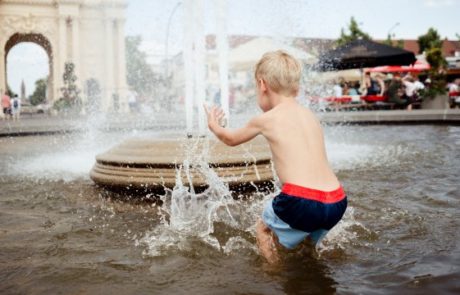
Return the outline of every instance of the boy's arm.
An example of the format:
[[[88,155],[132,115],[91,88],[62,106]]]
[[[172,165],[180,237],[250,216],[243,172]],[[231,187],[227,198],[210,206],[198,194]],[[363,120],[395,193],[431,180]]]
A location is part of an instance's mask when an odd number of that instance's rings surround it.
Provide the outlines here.
[[[208,126],[211,131],[215,134],[217,138],[227,145],[231,146],[235,146],[243,143],[248,141],[252,139],[256,136],[261,133],[262,130],[261,117],[256,117],[249,121],[247,125],[241,128],[233,130],[230,130],[220,126],[219,122],[224,118],[224,114],[222,110],[215,107],[208,109],[205,105],[205,110],[207,115],[208,121]]]

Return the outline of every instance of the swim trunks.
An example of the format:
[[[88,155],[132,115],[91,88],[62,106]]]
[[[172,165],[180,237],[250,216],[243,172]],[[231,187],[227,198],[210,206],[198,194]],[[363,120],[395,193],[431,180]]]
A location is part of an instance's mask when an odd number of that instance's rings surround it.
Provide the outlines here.
[[[340,221],[347,207],[347,198],[341,186],[333,191],[327,192],[303,187],[287,183],[283,186],[280,194],[266,204],[262,217],[264,222],[275,234],[278,238],[280,244],[289,249],[293,249],[306,238],[309,237],[315,246],[323,237]]]

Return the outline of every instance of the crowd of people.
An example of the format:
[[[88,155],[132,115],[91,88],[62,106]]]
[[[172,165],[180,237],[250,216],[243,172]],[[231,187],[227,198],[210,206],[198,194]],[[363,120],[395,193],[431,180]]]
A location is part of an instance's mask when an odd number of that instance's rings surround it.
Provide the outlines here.
[[[421,99],[421,91],[430,85],[430,79],[426,79],[423,84],[419,79],[418,76],[408,73],[403,76],[398,73],[385,75],[381,73],[379,73],[372,75],[368,72],[366,72],[361,82],[348,82],[343,79],[337,80],[333,87],[335,97],[350,96],[381,96],[386,98],[385,102],[393,103],[399,108],[403,108],[412,109],[413,104],[419,102]]]

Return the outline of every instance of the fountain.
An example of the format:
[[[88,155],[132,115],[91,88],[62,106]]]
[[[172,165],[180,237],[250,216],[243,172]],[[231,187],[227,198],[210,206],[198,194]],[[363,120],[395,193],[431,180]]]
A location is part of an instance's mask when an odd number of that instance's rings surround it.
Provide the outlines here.
[[[187,137],[170,140],[158,140],[138,139],[128,140],[96,157],[96,163],[90,173],[91,179],[98,184],[108,188],[148,191],[164,192],[165,188],[173,189],[179,177],[184,185],[198,189],[203,189],[207,187],[206,179],[201,175],[197,166],[207,166],[214,170],[228,185],[234,192],[260,190],[267,190],[274,179],[274,175],[270,159],[271,155],[266,141],[262,139],[257,139],[236,148],[228,147],[214,139],[206,138],[206,125],[203,107],[205,95],[205,44],[203,8],[203,0],[186,0],[183,6],[185,15],[183,52],[185,79],[185,101],[186,127]],[[216,1],[217,45],[219,57],[220,104],[225,112],[228,125],[229,119],[228,62],[228,46],[226,31],[225,0]],[[191,162],[191,157],[196,154],[202,155],[208,153],[200,163]],[[194,122],[194,105],[198,110],[197,125],[198,131],[193,134]],[[193,147],[193,154],[188,150]]]
[[[266,201],[273,197],[274,193],[253,193],[247,198],[234,199],[229,189],[242,183],[259,188],[264,186],[261,181],[273,177],[268,150],[261,137],[238,148],[227,148],[200,131],[192,100],[188,101],[190,123],[185,130],[185,113],[173,116],[165,114],[169,121],[163,122],[149,115],[136,122],[129,115],[110,120],[103,113],[70,122],[79,132],[49,132],[66,123],[65,118],[31,117],[18,122],[33,130],[48,130],[42,134],[4,132],[0,138],[0,233],[0,294],[101,293],[122,294],[176,294],[255,293],[259,294],[344,293],[458,293],[460,254],[460,210],[458,183],[460,128],[454,124],[368,125],[324,125],[325,139],[329,161],[349,195],[349,207],[342,221],[326,236],[316,253],[289,252],[280,267],[268,268],[258,253],[255,237],[255,224]],[[273,1],[266,5],[253,8],[266,18],[265,8],[275,5],[278,18],[268,18],[278,27],[277,19],[292,23],[293,30],[301,25],[293,12],[284,9],[297,1]],[[95,185],[88,175],[97,153],[97,162],[90,175],[102,185],[142,191],[155,187],[164,190],[159,197],[162,202],[142,202],[158,197],[150,192],[131,198],[129,193],[121,195]],[[82,1],[29,1],[16,6],[32,12],[26,20],[19,18],[13,23],[22,24],[43,12],[47,4],[54,9],[57,3],[75,4]],[[316,10],[313,3],[306,8],[303,0],[295,7],[303,19],[306,11],[331,24],[326,15],[336,16],[333,9]],[[14,1],[0,1],[0,24],[9,11],[2,8]],[[145,12],[154,1],[131,1]],[[230,122],[235,126],[243,121],[235,114]],[[95,3],[91,9],[99,10],[101,1],[83,1]],[[255,1],[233,1],[232,5],[248,4]],[[12,122],[2,121],[4,128],[14,127]],[[413,111],[418,117],[427,116],[421,111]],[[188,93],[195,94],[194,81]],[[40,13],[34,13],[33,6],[38,6]],[[365,112],[381,118],[380,113]],[[93,19],[82,19],[82,25]],[[202,185],[210,187],[202,193]],[[123,142],[114,148],[114,142]]]
[[[238,147],[230,148],[219,142],[205,138],[188,139],[153,140],[143,139],[134,139],[128,140],[104,153],[97,155],[95,165],[90,173],[91,178],[97,183],[106,187],[122,190],[126,189],[144,192],[149,191],[164,193],[165,188],[174,188],[179,177],[183,185],[201,190],[207,187],[206,179],[198,169],[204,166],[213,169],[218,176],[225,181],[234,192],[249,191],[256,189],[265,190],[269,188],[274,177],[269,151],[265,139],[259,138]],[[199,162],[195,159],[196,155],[202,156]]]

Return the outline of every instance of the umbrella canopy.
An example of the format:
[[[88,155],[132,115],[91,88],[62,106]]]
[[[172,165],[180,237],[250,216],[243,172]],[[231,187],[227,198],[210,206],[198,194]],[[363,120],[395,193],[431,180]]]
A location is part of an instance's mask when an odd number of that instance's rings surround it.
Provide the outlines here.
[[[277,41],[269,38],[259,37],[261,38],[256,38],[241,45],[232,50],[229,54],[229,62],[232,67],[240,69],[252,69],[257,62],[266,52],[279,50],[283,50],[287,52],[303,62],[308,64],[312,64],[316,62],[316,60],[314,56],[306,52],[299,49]]]
[[[347,70],[332,71],[326,72],[318,72],[317,75],[313,79],[317,81],[321,81],[323,82],[325,81],[340,80],[342,79],[346,81],[358,81],[362,79],[362,73],[360,69],[349,69]]]
[[[321,71],[326,71],[361,68],[381,66],[382,65],[406,65],[413,64],[416,60],[415,56],[412,52],[383,44],[364,39],[360,39],[348,43],[333,50],[327,52],[320,56],[319,60],[315,67],[317,69]]]
[[[381,66],[365,70],[368,72],[382,72],[386,73],[397,72],[420,72],[428,70],[431,68],[429,63],[427,63],[417,60],[414,65],[404,66]]]

